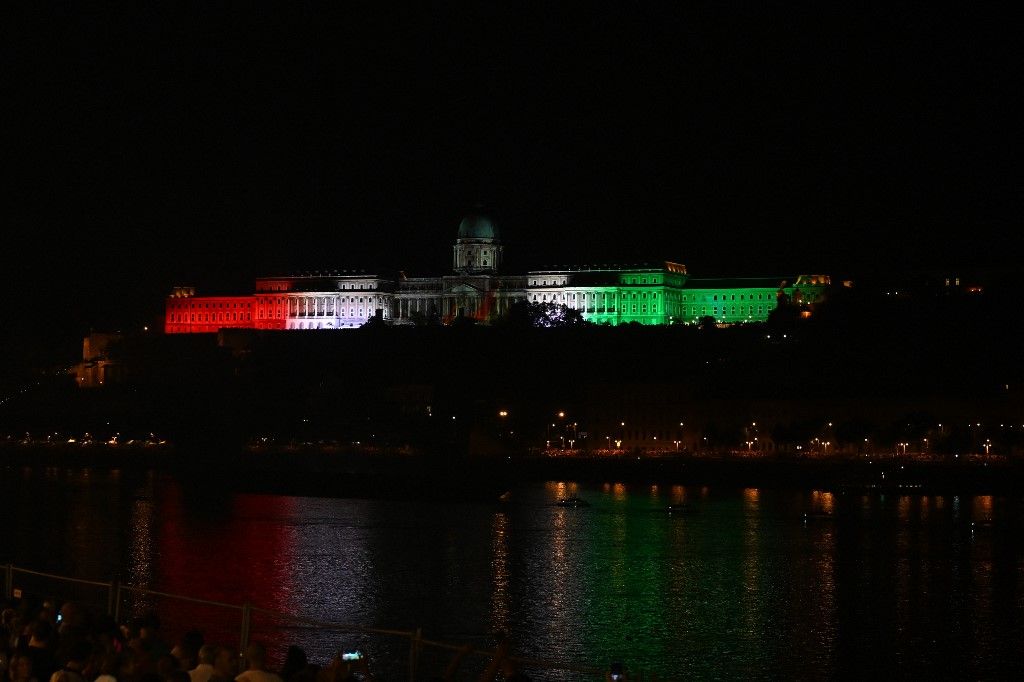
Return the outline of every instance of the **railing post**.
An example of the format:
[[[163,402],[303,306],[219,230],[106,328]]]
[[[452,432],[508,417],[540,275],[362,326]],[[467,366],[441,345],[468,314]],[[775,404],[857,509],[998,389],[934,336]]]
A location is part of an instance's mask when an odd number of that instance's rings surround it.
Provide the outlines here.
[[[4,592],[6,599],[11,599],[13,596],[13,564],[9,563],[6,566],[5,588]]]
[[[108,595],[107,614],[113,616],[117,610],[115,605],[120,591],[118,581],[115,579],[109,583],[108,590]]]
[[[122,587],[119,581],[115,581],[116,587],[113,614],[116,625],[121,625],[121,620],[120,616],[122,599]]]
[[[246,648],[249,642],[251,622],[251,611],[252,607],[249,602],[245,602],[242,606],[242,616],[240,640],[240,653],[244,654]]]
[[[418,665],[418,659],[421,647],[422,633],[422,628],[417,628],[415,632],[411,634],[410,643],[409,678],[410,682],[415,682]]]

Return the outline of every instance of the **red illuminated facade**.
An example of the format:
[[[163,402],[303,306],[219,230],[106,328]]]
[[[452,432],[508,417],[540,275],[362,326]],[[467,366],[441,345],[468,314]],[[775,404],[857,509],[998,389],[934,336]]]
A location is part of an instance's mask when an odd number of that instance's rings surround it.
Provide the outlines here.
[[[169,334],[176,333],[204,333],[215,332],[223,328],[254,328],[253,317],[255,302],[255,296],[222,296],[196,297],[191,287],[176,287],[166,303],[165,320],[165,332]]]

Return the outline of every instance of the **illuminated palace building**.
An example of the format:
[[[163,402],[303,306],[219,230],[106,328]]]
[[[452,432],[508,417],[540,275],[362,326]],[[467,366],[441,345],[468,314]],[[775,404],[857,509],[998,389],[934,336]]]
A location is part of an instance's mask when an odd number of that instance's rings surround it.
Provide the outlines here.
[[[710,316],[720,325],[765,320],[781,298],[806,307],[819,300],[830,279],[821,275],[723,279],[690,277],[682,264],[667,262],[657,266],[590,266],[532,271],[524,275],[500,275],[503,250],[498,230],[487,217],[467,216],[460,224],[453,250],[453,274],[436,277],[415,277],[349,272],[317,273],[256,279],[254,294],[242,296],[197,296],[192,287],[176,287],[166,301],[165,332],[170,333],[206,333],[229,327],[274,330],[343,329],[358,328],[374,318],[393,325],[422,323],[433,320],[447,324],[461,316],[485,323],[504,315],[515,302],[554,303],[578,310],[586,320],[601,324],[641,323],[646,325],[691,324]]]

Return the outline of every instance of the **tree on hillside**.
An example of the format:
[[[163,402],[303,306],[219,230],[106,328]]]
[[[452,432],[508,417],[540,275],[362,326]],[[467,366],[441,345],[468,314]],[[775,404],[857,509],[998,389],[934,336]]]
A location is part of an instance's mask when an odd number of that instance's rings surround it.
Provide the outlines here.
[[[509,312],[504,321],[507,325],[515,327],[534,327],[555,328],[588,326],[592,323],[587,322],[580,311],[554,302],[535,302],[519,301],[510,306]]]

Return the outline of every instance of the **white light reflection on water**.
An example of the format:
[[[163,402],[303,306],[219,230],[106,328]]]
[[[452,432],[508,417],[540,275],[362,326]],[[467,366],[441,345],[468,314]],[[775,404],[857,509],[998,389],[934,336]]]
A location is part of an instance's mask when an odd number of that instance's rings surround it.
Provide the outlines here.
[[[128,558],[127,573],[129,584],[134,587],[145,589],[152,589],[153,573],[152,557],[154,552],[153,525],[155,513],[153,499],[137,498],[132,502],[128,533]]]
[[[509,523],[507,514],[503,512],[496,512],[494,516],[492,536],[492,558],[491,563],[493,575],[493,585],[491,602],[492,620],[492,630],[496,632],[507,632],[509,628],[511,603],[510,584],[509,548]]]

